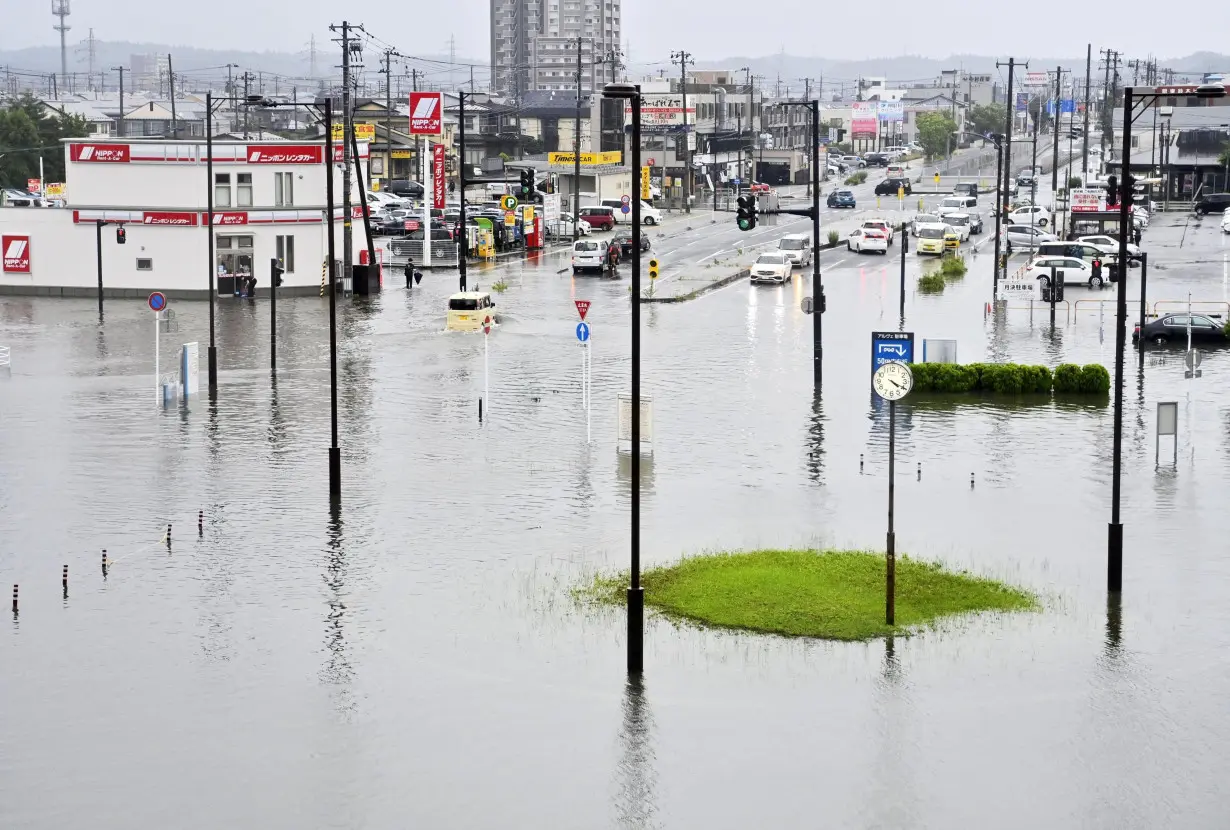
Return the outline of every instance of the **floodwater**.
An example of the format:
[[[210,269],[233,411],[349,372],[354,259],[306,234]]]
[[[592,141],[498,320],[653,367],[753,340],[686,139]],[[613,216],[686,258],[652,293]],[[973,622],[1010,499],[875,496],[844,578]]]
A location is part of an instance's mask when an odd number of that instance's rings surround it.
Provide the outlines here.
[[[898,548],[1017,583],[1042,594],[1042,613],[968,619],[892,643],[836,644],[697,630],[650,618],[644,682],[625,680],[623,613],[577,606],[568,590],[628,562],[629,471],[615,451],[615,401],[629,374],[627,284],[560,274],[564,259],[476,270],[482,287],[503,275],[502,324],[490,337],[486,380],[482,336],[441,333],[452,274],[429,274],[418,288],[340,306],[339,386],[345,500],[331,513],[326,495],[329,424],[327,305],[314,298],[280,302],[277,385],[268,374],[268,304],[220,303],[221,393],[166,412],[155,406],[151,317],[140,301],[109,301],[101,327],[93,302],[0,297],[0,344],[12,347],[12,375],[0,374],[0,586],[21,583],[21,613],[0,627],[0,828],[746,827],[1221,827],[1228,810],[1221,765],[1230,736],[1230,621],[1224,516],[1230,424],[1226,351],[1207,355],[1201,380],[1184,381],[1181,350],[1127,356],[1124,433],[1125,582],[1121,607],[1105,600],[1113,408],[1108,404],[907,401],[898,408]],[[643,549],[647,565],[710,549],[814,544],[882,548],[885,530],[887,414],[869,394],[869,331],[897,328],[898,246],[885,258],[827,251],[824,396],[812,396],[810,320],[798,310],[808,280],[777,288],[737,283],[690,303],[644,308],[644,388],[654,401],[654,460],[643,468]],[[966,278],[937,297],[907,296],[905,328],[922,337],[956,337],[961,361],[1113,362],[1113,309],[1074,301],[1114,296],[1069,287],[1073,319],[1013,307],[1001,321],[984,318],[992,256],[986,243]],[[1149,230],[1151,300],[1227,300],[1226,247],[1212,220],[1193,228],[1171,215]],[[593,440],[587,444],[573,298],[592,300]],[[1179,401],[1178,464],[1154,468],[1156,403]],[[163,360],[179,342],[208,341],[206,305],[178,303],[179,333],[163,335]],[[485,424],[476,417],[485,382],[490,390]],[[62,564],[71,566],[68,600],[59,586]],[[99,565],[102,547],[115,562],[104,581]],[[921,266],[908,255],[908,285]]]

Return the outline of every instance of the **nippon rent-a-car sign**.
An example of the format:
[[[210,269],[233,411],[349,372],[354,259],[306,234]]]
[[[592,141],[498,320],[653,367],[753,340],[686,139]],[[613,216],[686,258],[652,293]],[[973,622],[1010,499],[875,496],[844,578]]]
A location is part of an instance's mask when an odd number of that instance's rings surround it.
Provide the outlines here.
[[[156,212],[146,211],[143,215],[143,224],[148,225],[183,226],[197,226],[197,214],[193,212],[176,212],[160,211]]]
[[[31,270],[30,243],[29,235],[3,235],[0,239],[0,245],[3,251],[3,273],[18,273],[29,274]]]
[[[443,92],[411,92],[409,98],[409,133],[413,135],[424,136],[428,135],[432,136],[441,135],[443,131]]]
[[[248,145],[247,150],[247,163],[252,164],[321,164],[323,160],[323,148],[318,145]]]
[[[82,143],[70,145],[70,159],[75,162],[92,163],[128,163],[130,159],[130,147],[126,144]]]

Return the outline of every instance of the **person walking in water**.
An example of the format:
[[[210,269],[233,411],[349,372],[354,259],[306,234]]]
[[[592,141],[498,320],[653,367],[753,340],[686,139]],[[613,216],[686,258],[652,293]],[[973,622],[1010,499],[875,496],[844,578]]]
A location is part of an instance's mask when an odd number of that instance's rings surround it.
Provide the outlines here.
[[[408,259],[404,272],[406,284],[406,289],[409,289],[413,287],[414,266],[412,260]]]

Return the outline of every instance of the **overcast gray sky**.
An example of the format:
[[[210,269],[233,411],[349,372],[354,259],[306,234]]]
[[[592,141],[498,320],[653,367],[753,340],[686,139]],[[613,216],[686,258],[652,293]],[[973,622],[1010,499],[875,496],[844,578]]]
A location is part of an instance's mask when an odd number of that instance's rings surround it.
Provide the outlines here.
[[[1176,57],[1197,51],[1225,49],[1230,7],[1225,0],[1185,0],[1158,20],[1159,5],[1139,1],[1116,4],[1047,0],[1014,3],[956,0],[930,5],[912,0],[877,0],[874,14],[860,4],[836,3],[829,12],[804,0],[709,0],[705,3],[679,0],[624,0],[624,32],[635,63],[668,60],[670,51],[685,48],[704,61],[731,55],[766,56],[783,49],[791,55],[862,59],[912,54],[941,58],[952,54],[1083,55],[1086,42],[1116,48],[1129,57]],[[456,37],[458,55],[485,60],[488,53],[488,3],[484,0],[462,0],[348,4],[321,0],[208,0],[184,3],[167,0],[72,0],[70,43],[83,39],[91,26],[99,39],[292,52],[303,50],[312,34],[324,42],[328,24],[340,22],[343,13],[408,54],[446,53],[450,34]],[[0,49],[58,44],[48,0],[0,0]]]

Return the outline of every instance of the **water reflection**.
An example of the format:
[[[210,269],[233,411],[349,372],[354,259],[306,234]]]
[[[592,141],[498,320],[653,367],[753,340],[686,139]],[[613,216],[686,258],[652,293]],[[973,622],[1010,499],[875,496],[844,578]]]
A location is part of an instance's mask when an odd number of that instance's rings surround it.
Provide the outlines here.
[[[327,612],[324,619],[325,629],[324,643],[327,654],[321,672],[322,682],[331,687],[334,705],[339,713],[350,714],[354,712],[353,684],[355,673],[351,663],[344,625],[347,610],[344,600],[349,569],[344,547],[343,531],[344,527],[340,505],[335,503],[330,507],[323,579],[326,590]]]
[[[814,484],[823,485],[824,481],[824,439],[825,419],[822,398],[818,389],[813,395],[810,415],[808,419],[807,432],[807,457],[806,466],[808,477]]]
[[[639,830],[661,826],[657,819],[655,754],[652,742],[653,718],[648,704],[643,677],[633,675],[626,680],[622,705],[623,715],[619,738],[621,752],[616,772],[614,803],[617,826]]]
[[[1106,604],[1106,632],[1104,653],[1109,662],[1117,662],[1122,655],[1122,609],[1121,604],[1122,598],[1120,592],[1108,592]]]

